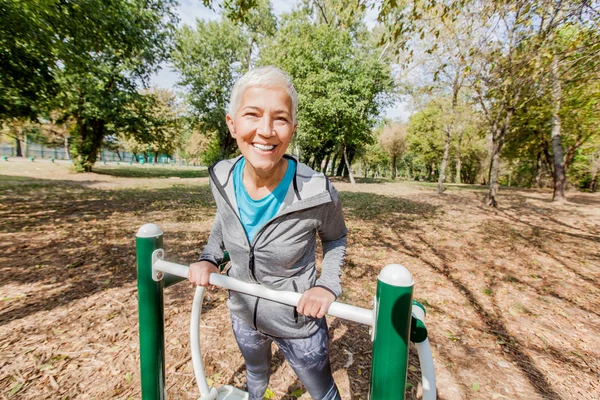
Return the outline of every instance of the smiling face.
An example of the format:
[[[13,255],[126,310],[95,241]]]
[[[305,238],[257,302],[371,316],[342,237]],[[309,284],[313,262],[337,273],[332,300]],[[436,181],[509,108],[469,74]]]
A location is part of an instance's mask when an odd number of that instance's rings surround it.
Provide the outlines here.
[[[265,177],[276,174],[285,162],[282,158],[285,153],[297,126],[293,121],[292,110],[292,100],[285,89],[277,87],[250,87],[243,92],[240,105],[234,118],[227,114],[227,124],[232,135],[236,140],[238,146],[247,163],[258,176]]]

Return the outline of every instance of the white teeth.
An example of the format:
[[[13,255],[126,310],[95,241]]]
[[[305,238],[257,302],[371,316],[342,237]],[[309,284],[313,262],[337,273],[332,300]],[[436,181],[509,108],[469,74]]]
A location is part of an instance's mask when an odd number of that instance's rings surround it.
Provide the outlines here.
[[[275,145],[265,145],[254,143],[256,144],[253,144],[254,147],[260,150],[267,151],[273,150],[275,147]]]

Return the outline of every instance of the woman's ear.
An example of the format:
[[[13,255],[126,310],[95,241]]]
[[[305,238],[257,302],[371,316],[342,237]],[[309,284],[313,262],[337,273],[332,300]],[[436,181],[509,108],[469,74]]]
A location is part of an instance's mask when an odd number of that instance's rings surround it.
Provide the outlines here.
[[[234,138],[236,138],[235,131],[235,126],[234,121],[228,113],[226,116],[226,122],[231,135]]]

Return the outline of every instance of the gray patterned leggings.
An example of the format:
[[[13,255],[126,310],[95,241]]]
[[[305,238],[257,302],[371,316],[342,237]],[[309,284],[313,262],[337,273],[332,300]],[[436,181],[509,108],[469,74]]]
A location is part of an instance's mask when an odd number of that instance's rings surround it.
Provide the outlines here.
[[[307,389],[312,398],[318,400],[342,400],[332,376],[328,353],[328,332],[325,318],[321,319],[319,330],[313,335],[307,338],[287,339],[272,337],[259,332],[251,327],[242,320],[232,314],[232,324],[235,337],[246,364],[247,386],[250,400],[262,400],[268,384],[270,375],[271,347],[272,341],[276,343],[302,383]]]

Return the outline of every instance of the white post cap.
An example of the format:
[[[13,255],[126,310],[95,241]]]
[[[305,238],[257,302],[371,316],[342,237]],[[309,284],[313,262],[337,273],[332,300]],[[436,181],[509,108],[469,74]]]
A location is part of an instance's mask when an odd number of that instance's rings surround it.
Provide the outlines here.
[[[402,287],[410,287],[414,285],[414,281],[411,274],[408,269],[403,266],[399,264],[389,264],[383,268],[378,276],[378,280],[382,282],[393,286]]]
[[[149,223],[140,227],[135,237],[144,238],[156,237],[163,234],[163,232],[159,226],[155,224]]]

